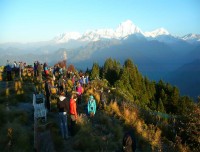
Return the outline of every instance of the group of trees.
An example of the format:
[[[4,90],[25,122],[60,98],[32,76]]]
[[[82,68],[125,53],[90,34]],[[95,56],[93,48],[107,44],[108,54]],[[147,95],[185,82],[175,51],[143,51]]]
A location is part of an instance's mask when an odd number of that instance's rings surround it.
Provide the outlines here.
[[[180,96],[180,93],[178,88],[172,85],[161,80],[159,82],[151,81],[146,77],[143,77],[136,66],[131,59],[127,59],[122,66],[119,62],[114,59],[108,58],[102,67],[99,66],[98,63],[94,63],[91,72],[90,70],[90,75],[92,79],[100,78],[108,80],[108,81],[110,85],[115,87],[126,94],[127,95],[134,101],[139,104],[143,107],[148,108],[152,110],[156,110],[161,112],[176,114],[180,115],[186,113],[187,109],[190,108],[190,107],[193,102],[194,101],[187,96]]]
[[[181,137],[182,143],[186,143],[195,151],[199,151],[200,144],[199,140],[200,124],[199,116],[200,118],[200,96],[199,99],[199,103],[195,103],[190,97],[186,96],[181,96],[178,88],[172,85],[161,80],[159,82],[151,81],[146,77],[142,76],[137,67],[130,58],[126,60],[122,66],[119,62],[114,59],[108,58],[102,67],[99,66],[98,63],[94,63],[91,72],[90,70],[90,75],[92,79],[98,78],[107,79],[110,85],[115,87],[119,92],[124,93],[130,102],[133,102],[143,108],[149,111],[158,111],[164,113],[176,115],[177,121],[176,127],[177,135]]]

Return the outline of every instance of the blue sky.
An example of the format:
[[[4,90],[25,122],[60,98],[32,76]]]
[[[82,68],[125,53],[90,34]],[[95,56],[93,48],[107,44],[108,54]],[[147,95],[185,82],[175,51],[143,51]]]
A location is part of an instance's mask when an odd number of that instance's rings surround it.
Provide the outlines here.
[[[82,33],[87,30],[103,28],[115,28],[122,22],[129,19],[144,32],[153,30],[162,27],[168,30],[172,34],[178,36],[182,36],[189,33],[193,33],[200,34],[200,0],[0,0],[0,43],[11,42],[28,42],[45,41],[53,39],[55,36],[65,32],[76,31]]]

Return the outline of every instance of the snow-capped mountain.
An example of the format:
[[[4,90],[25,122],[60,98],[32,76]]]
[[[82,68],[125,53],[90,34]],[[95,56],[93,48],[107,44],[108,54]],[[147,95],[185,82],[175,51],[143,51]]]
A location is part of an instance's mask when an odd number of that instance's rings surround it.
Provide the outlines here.
[[[54,41],[57,43],[63,43],[67,42],[71,40],[88,41],[97,41],[103,39],[122,39],[130,35],[138,33],[143,34],[143,32],[129,20],[128,20],[124,22],[123,22],[115,29],[99,29],[85,32],[85,33],[81,35],[80,33],[76,32],[65,33],[60,35],[60,36],[55,38]]]
[[[142,34],[143,32],[136,26],[131,22],[133,21],[128,20],[124,22],[119,25],[117,29],[116,28],[114,35],[115,33],[115,37],[121,39],[119,38],[123,38],[129,36],[129,35],[138,33]]]
[[[74,64],[79,69],[84,70],[92,65],[94,61],[102,65],[106,58],[111,58],[116,59],[122,63],[124,61],[128,58],[133,59],[134,61],[145,75],[154,80],[160,80],[169,72],[175,70],[179,67],[187,63],[200,59],[200,34],[189,34],[182,37],[173,36],[165,28],[160,28],[150,32],[144,32],[129,20],[127,20],[114,29],[99,29],[87,31],[83,33],[73,32],[64,33],[49,41],[23,44],[17,43],[12,43],[0,44],[0,65],[5,65],[6,60],[15,61],[27,61],[28,64],[32,64],[34,61],[47,62],[53,65],[67,55],[67,64]],[[191,68],[190,73],[196,74]],[[197,82],[198,77],[193,80]],[[186,86],[183,88],[192,88]]]
[[[97,41],[101,39],[111,39],[115,38],[114,35],[115,31],[114,33],[114,30],[110,29],[97,29],[99,30],[88,31],[84,33],[80,39],[82,41]]]
[[[182,37],[182,39],[186,41],[193,42],[197,41],[200,42],[200,34],[188,34]]]
[[[167,30],[163,28],[159,28],[149,32],[144,32],[138,27],[130,20],[126,20],[126,21],[119,24],[117,28],[113,29],[99,29],[87,31],[86,32],[82,34],[78,32],[70,32],[61,34],[53,39],[53,43],[54,41],[57,45],[58,44],[66,43],[72,40],[76,40],[79,42],[92,42],[108,39],[106,40],[115,39],[119,40],[126,39],[128,36],[133,35],[143,36],[148,40],[157,40],[163,42],[172,42],[175,40],[183,40],[191,43],[196,42],[200,42],[200,34],[189,34],[182,37],[176,37],[170,34]]]
[[[166,29],[162,28],[158,28],[160,29],[157,29],[151,32],[146,32],[145,31],[144,36],[149,37],[153,37],[154,38],[161,35],[169,35],[169,33]]]
[[[54,39],[55,42],[58,43],[64,43],[69,41],[70,40],[79,40],[77,39],[81,38],[81,34],[77,32],[67,32],[69,33],[65,33],[61,34]]]

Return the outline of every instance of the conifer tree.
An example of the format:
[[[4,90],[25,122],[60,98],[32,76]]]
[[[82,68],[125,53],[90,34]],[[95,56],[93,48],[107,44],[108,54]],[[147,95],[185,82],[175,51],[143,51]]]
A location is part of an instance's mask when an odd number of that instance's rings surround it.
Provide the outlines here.
[[[177,106],[178,102],[180,97],[178,88],[177,87],[173,87],[173,89],[171,95],[172,104],[175,106]]]
[[[111,85],[115,85],[113,84],[119,79],[119,75],[120,73],[121,67],[120,63],[115,60],[113,60],[110,58],[108,58],[105,62],[103,68],[103,78],[107,79]]]
[[[165,109],[163,104],[162,99],[159,99],[157,110],[157,111],[164,112],[165,112]]]
[[[148,83],[147,79],[146,81],[145,81],[135,65],[133,63],[131,59],[127,59],[124,63],[123,69],[121,71],[119,81],[118,80],[115,84],[126,92],[128,91],[129,95],[131,95],[133,100],[137,101],[142,106],[146,107],[150,102],[149,94],[146,86],[146,83]],[[152,86],[148,88],[151,88],[153,91],[153,87]],[[152,96],[152,100],[154,95]],[[154,94],[153,92],[152,94]]]
[[[92,67],[91,76],[90,75],[91,79],[95,79],[99,78],[99,74],[100,70],[99,72],[99,67],[98,63],[94,63]]]

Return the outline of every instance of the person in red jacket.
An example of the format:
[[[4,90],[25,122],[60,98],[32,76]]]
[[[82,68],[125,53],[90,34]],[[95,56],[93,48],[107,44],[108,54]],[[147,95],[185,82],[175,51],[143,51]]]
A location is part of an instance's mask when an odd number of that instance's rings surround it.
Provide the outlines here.
[[[70,101],[70,110],[71,124],[71,128],[70,126],[71,130],[70,128],[71,132],[72,137],[75,133],[75,126],[78,115],[77,112],[77,105],[76,107],[77,95],[76,94],[72,94]]]

